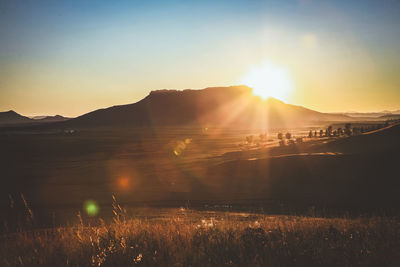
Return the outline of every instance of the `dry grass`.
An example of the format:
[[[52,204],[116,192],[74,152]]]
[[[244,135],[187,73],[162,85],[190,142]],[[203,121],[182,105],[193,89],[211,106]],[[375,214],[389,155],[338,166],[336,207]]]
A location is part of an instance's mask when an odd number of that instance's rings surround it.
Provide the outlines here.
[[[400,226],[398,221],[386,218],[364,218],[354,219],[332,218],[318,218],[291,216],[270,216],[240,213],[204,212],[181,209],[169,210],[169,215],[152,218],[127,219],[123,210],[116,204],[113,222],[107,224],[100,219],[94,227],[83,221],[75,227],[63,227],[43,230],[25,231],[3,236],[0,246],[0,266],[7,266],[192,266],[365,266],[395,266],[400,264]]]

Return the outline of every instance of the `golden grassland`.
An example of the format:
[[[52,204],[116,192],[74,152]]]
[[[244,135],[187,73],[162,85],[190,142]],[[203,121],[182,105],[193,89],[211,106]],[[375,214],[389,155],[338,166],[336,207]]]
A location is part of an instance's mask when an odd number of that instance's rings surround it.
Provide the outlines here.
[[[219,266],[397,266],[400,262],[400,223],[395,219],[378,217],[340,218],[325,218],[224,212],[196,211],[188,209],[168,209],[168,215],[136,218],[127,218],[126,211],[114,202],[114,217],[110,223],[106,223],[101,219],[85,221],[79,214],[80,224],[70,227],[55,227],[51,229],[29,230],[3,235],[0,245],[0,266]]]

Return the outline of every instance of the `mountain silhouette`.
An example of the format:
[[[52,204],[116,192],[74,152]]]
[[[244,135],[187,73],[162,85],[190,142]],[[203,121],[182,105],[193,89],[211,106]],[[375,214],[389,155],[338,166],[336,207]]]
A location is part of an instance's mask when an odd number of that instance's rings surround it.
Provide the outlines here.
[[[387,115],[383,115],[379,117],[378,118],[382,120],[396,120],[400,119],[400,114],[385,114]]]
[[[10,127],[17,126],[15,127],[28,126],[32,126],[39,125],[43,123],[60,122],[65,121],[70,119],[71,118],[67,118],[60,115],[50,116],[37,116],[30,118],[22,115],[12,110],[4,112],[0,112],[0,125],[3,127]]]
[[[27,117],[21,115],[12,110],[4,112],[0,112],[0,125],[17,124],[22,123],[26,123],[33,122],[34,120]]]
[[[64,117],[60,115],[56,115],[54,116],[36,116],[32,118],[33,120],[34,118],[35,122],[55,122],[68,120],[71,118]]]
[[[341,114],[331,114],[318,112],[299,106],[291,105],[272,98],[264,100],[252,94],[252,89],[246,86],[233,86],[229,87],[212,87],[199,90],[186,89],[182,91],[174,90],[162,90],[152,91],[148,96],[136,103],[111,107],[94,111],[62,123],[64,125],[70,127],[120,126],[146,127],[153,126],[184,126],[254,128],[297,126],[324,121],[352,121],[351,117]]]

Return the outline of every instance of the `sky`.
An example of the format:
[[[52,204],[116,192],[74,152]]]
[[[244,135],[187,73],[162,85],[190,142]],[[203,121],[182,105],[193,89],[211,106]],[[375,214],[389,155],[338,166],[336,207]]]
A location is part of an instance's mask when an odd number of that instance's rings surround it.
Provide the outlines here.
[[[0,111],[14,110],[25,115],[52,115],[77,116],[96,109],[139,101],[152,90],[163,89],[198,89],[216,86],[227,86],[240,84],[249,70],[268,64],[286,70],[293,84],[293,91],[284,101],[289,103],[303,106],[323,112],[400,110],[400,2],[395,0],[373,1],[369,0],[349,1],[342,0],[238,1],[234,0],[172,1],[133,0],[127,1],[84,0],[50,1],[33,0],[29,1],[0,0]]]

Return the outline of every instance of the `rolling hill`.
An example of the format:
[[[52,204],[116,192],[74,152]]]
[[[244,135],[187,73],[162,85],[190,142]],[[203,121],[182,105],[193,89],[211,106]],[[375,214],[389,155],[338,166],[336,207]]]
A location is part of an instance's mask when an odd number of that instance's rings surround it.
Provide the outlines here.
[[[392,209],[398,209],[400,182],[398,178],[398,170],[397,163],[399,159],[398,151],[400,147],[400,141],[398,137],[400,133],[400,123],[370,133],[338,139],[309,146],[305,144],[297,146],[293,146],[290,150],[282,148],[277,148],[268,152],[268,157],[256,159],[240,159],[228,161],[210,168],[207,177],[213,177],[209,181],[209,187],[214,189],[215,195],[220,195],[224,192],[229,192],[231,199],[239,196],[243,198],[276,199],[289,202],[295,205],[310,205],[352,207],[366,209],[374,207]]]

